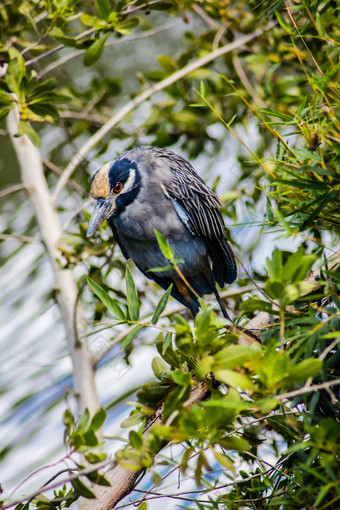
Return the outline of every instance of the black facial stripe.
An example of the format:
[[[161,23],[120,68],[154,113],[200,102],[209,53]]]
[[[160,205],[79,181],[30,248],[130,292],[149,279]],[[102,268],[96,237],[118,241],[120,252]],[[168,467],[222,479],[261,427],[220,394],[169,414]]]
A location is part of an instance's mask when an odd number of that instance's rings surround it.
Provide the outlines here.
[[[128,158],[122,158],[124,159],[119,159],[115,161],[111,166],[109,172],[109,178],[110,190],[114,189],[115,185],[120,182],[124,185],[128,179],[130,175],[131,169],[137,170],[137,166],[135,162],[131,162]]]
[[[133,185],[131,189],[127,192],[123,192],[117,196],[115,205],[116,205],[113,215],[115,217],[119,216],[123,212],[125,208],[133,202],[136,198],[140,190],[141,184],[141,177],[136,165],[135,164],[131,165],[129,162],[130,168],[135,169],[135,180]],[[124,183],[121,181],[123,184],[124,187]]]

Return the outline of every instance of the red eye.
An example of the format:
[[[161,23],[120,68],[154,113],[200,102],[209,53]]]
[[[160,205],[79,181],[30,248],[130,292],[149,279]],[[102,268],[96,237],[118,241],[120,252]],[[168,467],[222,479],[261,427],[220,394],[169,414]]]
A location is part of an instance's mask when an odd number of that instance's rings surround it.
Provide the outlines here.
[[[121,182],[117,182],[114,188],[114,192],[117,193],[121,192],[122,188],[122,184]]]

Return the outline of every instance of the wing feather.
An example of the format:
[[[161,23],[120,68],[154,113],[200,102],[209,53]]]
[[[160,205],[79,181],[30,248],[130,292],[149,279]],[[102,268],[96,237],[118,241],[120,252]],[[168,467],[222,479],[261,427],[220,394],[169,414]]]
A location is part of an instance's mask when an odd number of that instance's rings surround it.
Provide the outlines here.
[[[220,210],[221,205],[217,196],[208,188],[189,162],[180,156],[171,151],[159,149],[158,156],[165,159],[171,171],[171,178],[168,180],[163,180],[164,191],[166,196],[178,204],[187,216],[187,221],[183,221],[183,215],[179,214],[180,218],[190,231],[193,234],[205,239],[208,253],[212,261],[214,277],[220,286],[235,280],[236,276],[236,262],[231,248],[226,238],[224,222]]]

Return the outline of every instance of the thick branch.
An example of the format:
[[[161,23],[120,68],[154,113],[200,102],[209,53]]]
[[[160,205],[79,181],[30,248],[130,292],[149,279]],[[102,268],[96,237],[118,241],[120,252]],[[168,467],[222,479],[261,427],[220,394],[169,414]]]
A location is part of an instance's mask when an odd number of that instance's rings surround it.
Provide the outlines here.
[[[156,84],[150,87],[130,101],[108,121],[92,136],[87,141],[75,155],[65,169],[63,174],[60,178],[52,197],[54,204],[58,199],[59,195],[66,185],[68,180],[75,169],[96,144],[128,114],[146,101],[154,94],[163,90],[172,84],[188,75],[195,70],[204,66],[214,60],[246,44],[259,37],[266,31],[270,30],[277,23],[271,22],[264,28],[259,29],[254,32],[220,48],[216,49],[210,53],[180,69]]]
[[[44,174],[41,156],[38,150],[26,135],[17,137],[18,127],[18,116],[16,111],[12,110],[8,116],[8,129],[20,165],[23,183],[34,208],[42,239],[46,247],[51,263],[54,275],[57,299],[61,312],[73,365],[74,391],[81,411],[86,407],[93,413],[98,409],[99,403],[94,380],[94,370],[90,353],[85,342],[77,337],[77,329],[80,333],[86,323],[80,303],[77,303],[77,288],[72,271],[60,268],[61,256],[57,246],[62,235],[62,230],[56,210],[52,203]],[[74,324],[74,315],[76,305],[77,325]]]
[[[130,471],[116,463],[105,473],[105,477],[111,482],[111,487],[97,486],[95,490],[96,500],[84,500],[79,510],[107,510],[112,508],[124,497],[131,492],[135,485],[143,470],[134,471]],[[190,396],[185,405],[187,408],[191,408],[192,406],[205,399],[209,395],[209,390],[205,383],[201,382],[191,390]],[[163,404],[156,411],[154,416],[147,425],[143,434],[143,439],[149,436],[151,426],[157,423],[162,423],[162,418]]]

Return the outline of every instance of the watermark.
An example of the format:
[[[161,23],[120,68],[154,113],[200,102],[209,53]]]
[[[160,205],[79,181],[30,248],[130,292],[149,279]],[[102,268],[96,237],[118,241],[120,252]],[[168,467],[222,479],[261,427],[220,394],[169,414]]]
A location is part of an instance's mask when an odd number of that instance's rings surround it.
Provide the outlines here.
[[[59,300],[52,309],[52,315],[53,319],[57,324],[61,324],[72,331],[68,331],[68,338],[74,341],[77,339],[75,333],[73,325],[73,314],[71,311],[74,305],[69,298],[64,298],[66,299]],[[110,349],[112,346],[112,339],[106,337],[102,334],[99,334],[94,341],[88,344],[88,349],[94,362],[99,362]],[[112,370],[114,379],[118,381],[128,372],[130,368],[126,363],[123,357],[119,355],[109,362],[107,366]],[[83,318],[77,321],[77,336],[83,338],[88,324],[87,320]]]

